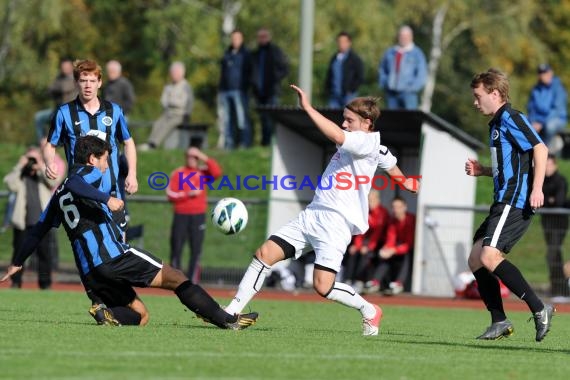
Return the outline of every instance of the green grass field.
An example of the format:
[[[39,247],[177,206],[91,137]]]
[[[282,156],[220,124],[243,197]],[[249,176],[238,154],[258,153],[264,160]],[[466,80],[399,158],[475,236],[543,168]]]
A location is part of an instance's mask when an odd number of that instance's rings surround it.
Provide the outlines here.
[[[86,312],[86,300],[84,294],[63,292],[16,291],[5,289],[0,291],[0,378],[5,379],[462,379],[567,379],[570,348],[570,314],[555,315],[552,333],[541,343],[534,342],[534,324],[525,322],[529,313],[515,312],[509,313],[517,332],[508,339],[490,342],[472,339],[489,323],[486,310],[435,309],[386,306],[380,335],[376,337],[360,337],[360,320],[357,312],[332,303],[320,303],[255,300],[250,305],[262,316],[256,325],[245,331],[228,331],[210,327],[186,312],[174,296],[144,296],[152,321],[145,328],[127,327],[112,328],[96,326]]]

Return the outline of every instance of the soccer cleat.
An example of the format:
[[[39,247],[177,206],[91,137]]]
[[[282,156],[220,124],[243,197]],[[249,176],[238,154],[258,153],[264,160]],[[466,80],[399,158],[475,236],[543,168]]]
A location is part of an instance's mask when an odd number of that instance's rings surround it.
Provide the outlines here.
[[[363,336],[374,336],[378,335],[380,325],[383,313],[381,308],[377,305],[373,305],[376,311],[374,317],[370,319],[363,318],[362,322],[363,332]]]
[[[258,317],[258,313],[254,312],[243,314],[238,314],[236,322],[228,323],[224,324],[226,329],[237,330],[242,330],[256,323]]]
[[[111,310],[107,308],[106,304],[93,304],[89,310],[89,314],[95,319],[98,325],[121,326],[120,322],[115,318]]]
[[[514,328],[512,323],[508,319],[503,321],[497,322],[492,323],[486,330],[484,333],[477,337],[477,339],[484,340],[496,340],[500,339],[504,337],[508,337],[514,333]]]
[[[535,313],[531,319],[534,318],[536,331],[536,341],[538,342],[542,341],[549,331],[551,326],[551,321],[554,314],[556,310],[553,304],[549,304],[544,306],[543,311]]]

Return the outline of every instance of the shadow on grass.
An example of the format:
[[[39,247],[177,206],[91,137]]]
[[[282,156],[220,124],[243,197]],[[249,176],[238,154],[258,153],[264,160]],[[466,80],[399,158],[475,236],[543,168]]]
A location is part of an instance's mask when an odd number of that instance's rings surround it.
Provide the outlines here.
[[[486,350],[509,351],[515,352],[522,351],[526,352],[530,351],[538,353],[553,353],[570,354],[570,349],[561,349],[541,347],[519,346],[513,346],[499,345],[502,343],[494,342],[487,342],[481,341],[481,344],[465,343],[459,343],[439,341],[402,340],[394,339],[390,339],[389,342],[407,344],[411,344],[431,346],[454,347],[460,347]],[[536,344],[539,345],[538,341]]]

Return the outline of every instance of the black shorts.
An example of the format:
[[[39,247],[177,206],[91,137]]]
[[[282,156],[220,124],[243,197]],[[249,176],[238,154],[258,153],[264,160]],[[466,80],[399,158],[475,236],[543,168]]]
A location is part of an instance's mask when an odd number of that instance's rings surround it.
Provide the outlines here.
[[[489,214],[475,233],[473,240],[474,243],[483,238],[483,246],[488,246],[496,248],[504,253],[508,253],[524,234],[527,230],[530,224],[533,213],[530,209],[519,209],[503,203],[495,203],[491,206]]]
[[[94,291],[103,301],[108,307],[117,306],[125,306],[131,303],[137,295],[132,287],[149,287],[152,282],[162,267],[162,260],[141,249],[132,247],[127,251],[113,260],[100,265],[96,267],[85,277],[86,285]]]

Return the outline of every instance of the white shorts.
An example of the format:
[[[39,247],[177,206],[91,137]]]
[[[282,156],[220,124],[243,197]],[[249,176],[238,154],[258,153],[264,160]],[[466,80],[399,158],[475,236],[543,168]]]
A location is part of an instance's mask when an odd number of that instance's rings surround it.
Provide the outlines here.
[[[330,210],[325,210],[305,209],[294,219],[279,229],[274,235],[279,237],[285,240],[295,248],[295,259],[310,251],[314,250],[316,255],[315,264],[331,269],[338,273],[341,267],[343,257],[350,242],[352,237],[350,225],[342,215]]]

